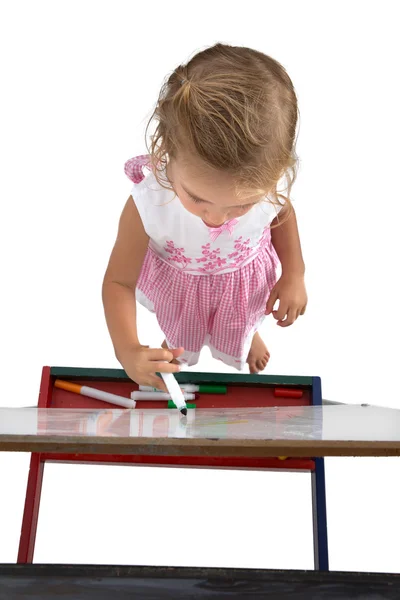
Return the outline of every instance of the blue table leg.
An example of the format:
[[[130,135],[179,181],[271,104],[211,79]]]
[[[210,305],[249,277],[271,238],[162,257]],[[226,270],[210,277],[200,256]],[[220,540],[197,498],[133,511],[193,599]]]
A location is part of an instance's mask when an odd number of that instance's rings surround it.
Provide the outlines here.
[[[311,474],[312,484],[312,500],[313,522],[314,558],[315,570],[329,571],[328,547],[327,524],[326,499],[325,476],[324,458],[315,458],[315,471]],[[313,377],[312,396],[312,404],[315,406],[322,406],[321,379],[318,377]]]

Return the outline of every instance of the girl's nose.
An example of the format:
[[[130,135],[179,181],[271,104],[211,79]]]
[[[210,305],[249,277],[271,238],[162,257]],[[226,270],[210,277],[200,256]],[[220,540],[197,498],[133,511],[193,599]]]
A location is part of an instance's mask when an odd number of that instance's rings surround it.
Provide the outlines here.
[[[213,217],[207,217],[207,215],[204,219],[208,224],[217,227],[223,225],[226,221],[227,220],[227,216],[221,217],[222,216],[211,218]]]
[[[222,224],[226,221],[223,221],[220,223],[207,222],[210,226],[214,227],[218,227],[222,225],[224,225]]]

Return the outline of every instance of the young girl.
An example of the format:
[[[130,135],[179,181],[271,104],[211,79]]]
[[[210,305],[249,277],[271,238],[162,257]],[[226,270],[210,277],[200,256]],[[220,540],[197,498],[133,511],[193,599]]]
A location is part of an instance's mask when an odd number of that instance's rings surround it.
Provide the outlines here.
[[[296,95],[291,81],[285,70],[277,61],[255,50],[218,44],[197,54],[187,65],[176,68],[162,88],[154,114],[157,125],[150,144],[149,154],[130,159],[125,163],[125,172],[134,184],[120,219],[118,235],[103,282],[103,300],[107,324],[117,358],[130,378],[140,385],[149,385],[167,391],[163,381],[155,372],[178,372],[182,363],[190,366],[197,363],[202,346],[208,345],[214,358],[241,371],[248,362],[250,373],[257,373],[265,368],[270,355],[257,330],[270,312],[282,327],[290,326],[305,310],[307,302],[303,262],[295,214],[288,196],[296,175],[295,135],[298,112]],[[162,348],[152,349],[139,343],[137,332],[135,299],[154,313],[165,336]],[[288,180],[287,197],[278,192],[278,185],[284,176]],[[276,270],[280,262],[282,274],[277,282]],[[277,299],[280,307],[273,311]]]

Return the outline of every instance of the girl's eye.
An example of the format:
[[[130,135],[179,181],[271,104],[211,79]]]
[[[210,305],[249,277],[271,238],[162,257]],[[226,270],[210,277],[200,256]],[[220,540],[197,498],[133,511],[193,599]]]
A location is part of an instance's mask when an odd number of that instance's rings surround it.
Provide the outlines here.
[[[190,195],[191,200],[195,203],[202,203],[202,201],[195,198],[191,196]],[[242,210],[246,209],[249,206],[245,205],[243,206],[238,206],[237,208],[241,209]]]

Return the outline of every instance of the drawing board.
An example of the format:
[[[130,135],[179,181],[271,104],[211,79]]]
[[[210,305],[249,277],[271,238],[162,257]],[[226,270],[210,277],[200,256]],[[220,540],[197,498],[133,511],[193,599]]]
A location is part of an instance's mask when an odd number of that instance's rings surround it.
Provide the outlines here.
[[[130,410],[116,409],[72,409],[0,408],[0,450],[10,450],[34,452],[44,451],[135,454],[133,453],[166,455],[275,456],[283,454],[294,456],[338,456],[342,455],[365,456],[400,455],[400,410],[373,406],[353,405],[326,405],[322,406],[295,406],[235,408],[209,408],[189,410],[187,418],[182,417],[176,409],[136,409]]]

